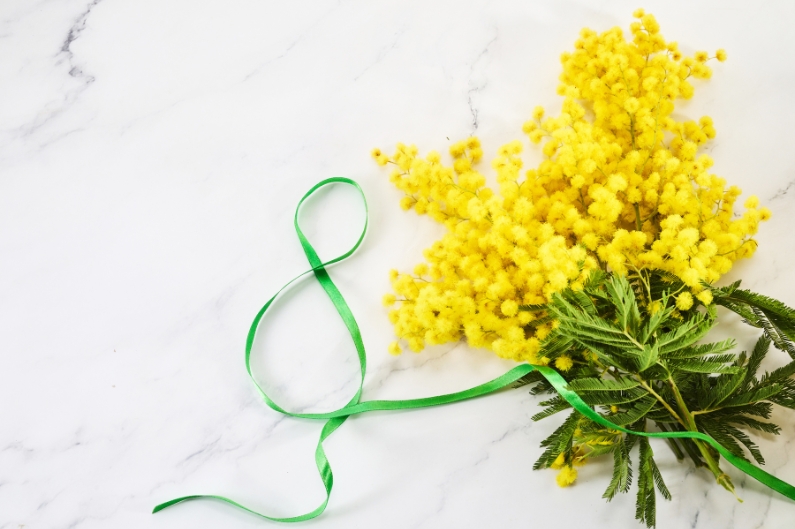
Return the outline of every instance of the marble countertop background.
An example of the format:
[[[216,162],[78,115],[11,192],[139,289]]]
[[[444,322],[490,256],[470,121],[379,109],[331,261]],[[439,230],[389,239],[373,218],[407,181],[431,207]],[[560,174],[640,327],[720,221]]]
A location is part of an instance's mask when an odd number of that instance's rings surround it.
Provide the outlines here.
[[[365,399],[422,397],[463,389],[492,378],[513,364],[459,343],[394,358],[385,352],[393,333],[379,299],[388,289],[388,269],[412,267],[442,230],[428,219],[400,211],[398,193],[368,155],[373,146],[391,149],[398,140],[438,150],[473,133],[481,137],[488,158],[505,141],[521,137],[521,125],[536,104],[558,110],[559,54],[571,48],[580,28],[628,27],[637,1],[280,2],[256,0],[3,0],[0,17],[0,529],[253,528],[269,524],[219,503],[194,501],[152,516],[154,504],[186,493],[218,493],[280,517],[308,512],[324,498],[312,457],[320,423],[284,418],[263,405],[245,374],[242,346],[255,311],[285,282],[308,267],[290,224],[296,202],[315,182],[334,175],[359,180],[370,202],[370,231],[358,254],[330,271],[360,322],[371,363],[363,390]],[[304,526],[323,528],[636,528],[633,493],[606,504],[600,496],[609,479],[611,461],[587,465],[573,489],[555,487],[554,472],[530,470],[556,420],[531,423],[539,399],[516,390],[444,408],[353,417],[325,443],[336,482],[328,512]],[[668,1],[645,1],[667,37],[687,50],[726,48],[730,57],[678,112],[693,117],[712,115],[719,135],[707,148],[716,161],[714,171],[759,197],[775,214],[758,235],[759,251],[725,278],[745,277],[747,286],[795,304],[794,250],[795,160],[791,131],[795,120],[795,3],[788,1]],[[357,359],[344,327],[318,285],[310,279],[284,297],[255,345],[255,376],[289,409],[328,410],[346,403],[357,387]],[[658,506],[659,528],[792,528],[795,504],[732,471],[745,504],[739,504],[702,472],[675,461],[660,444],[658,461],[675,499]],[[339,254],[355,241],[364,212],[351,189],[334,188],[309,203],[303,216],[307,234],[324,257]],[[795,414],[779,413],[782,439],[759,438],[769,471],[795,483]],[[729,317],[719,333],[739,332],[742,346],[756,339]],[[539,150],[527,149],[526,163],[538,163]]]

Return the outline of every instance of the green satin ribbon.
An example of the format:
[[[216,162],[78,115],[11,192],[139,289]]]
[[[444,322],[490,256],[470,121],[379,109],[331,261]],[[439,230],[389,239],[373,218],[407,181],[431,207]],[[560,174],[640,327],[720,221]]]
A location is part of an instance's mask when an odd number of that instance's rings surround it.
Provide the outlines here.
[[[795,501],[795,487],[733,454],[708,435],[698,432],[657,432],[653,433],[632,431],[615,424],[593,410],[574,392],[568,389],[566,382],[560,374],[549,367],[523,364],[488,382],[463,391],[427,398],[403,400],[377,400],[361,402],[362,386],[366,370],[366,353],[358,325],[348,305],[328,274],[325,267],[343,260],[353,254],[360,245],[365,235],[367,227],[367,204],[362,189],[355,181],[342,177],[335,177],[321,181],[310,189],[300,200],[295,212],[294,225],[300,242],[312,268],[291,280],[270,299],[257,314],[250,328],[246,342],[245,355],[246,369],[255,386],[268,406],[285,415],[299,418],[328,420],[322,429],[315,453],[315,461],[326,491],[326,498],[318,507],[307,513],[292,517],[277,517],[267,516],[226,497],[215,495],[193,495],[181,497],[159,504],[152,511],[157,512],[181,502],[196,499],[213,499],[222,501],[265,519],[278,522],[296,522],[308,520],[319,516],[328,504],[333,484],[333,474],[322,444],[351,415],[373,411],[414,409],[453,403],[493,393],[507,387],[529,373],[537,371],[546,378],[559,394],[564,398],[581,414],[604,427],[639,436],[655,438],[685,438],[702,440],[714,448],[731,464],[768,487]],[[350,333],[359,358],[361,377],[358,389],[352,399],[342,408],[327,413],[293,413],[285,410],[271,399],[253,377],[250,362],[251,350],[260,321],[280,293],[309,272],[313,273],[331,300]],[[365,206],[365,223],[359,238],[353,247],[343,255],[323,263],[300,228],[298,217],[301,205],[317,190],[327,185],[336,183],[351,185],[359,193]]]

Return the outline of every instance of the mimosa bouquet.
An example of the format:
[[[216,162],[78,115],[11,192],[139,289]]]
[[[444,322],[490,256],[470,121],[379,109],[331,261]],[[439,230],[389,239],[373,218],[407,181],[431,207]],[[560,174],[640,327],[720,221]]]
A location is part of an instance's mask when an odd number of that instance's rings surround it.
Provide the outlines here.
[[[638,9],[629,42],[618,27],[600,34],[585,28],[571,53],[563,53],[559,92],[564,97],[561,114],[547,118],[539,107],[523,128],[532,143],[543,143],[544,162],[524,172],[519,140],[501,147],[493,163],[499,190],[492,190],[476,167],[484,155],[476,137],[451,145],[452,166],[444,165],[437,151],[420,158],[416,147],[399,144],[391,158],[377,149],[372,153],[379,164],[392,166],[391,181],[405,194],[400,205],[443,223],[448,232],[425,251],[425,260],[410,273],[391,272],[394,292],[383,297],[399,339],[388,347],[393,354],[460,340],[520,363],[498,378],[462,391],[418,399],[362,400],[367,357],[358,322],[325,268],[354,254],[365,236],[367,221],[355,245],[342,255],[323,262],[300,227],[299,214],[302,203],[325,185],[352,185],[366,204],[361,186],[347,177],[331,177],[316,184],[300,199],[293,222],[311,268],[285,284],[254,316],[245,344],[245,368],[264,403],[278,413],[299,419],[324,421],[314,457],[327,496],[314,510],[293,516],[269,516],[224,496],[213,494],[186,495],[156,505],[153,513],[190,500],[217,500],[270,521],[293,523],[318,517],[327,507],[335,480],[322,443],[351,416],[362,413],[427,408],[484,396],[509,387],[530,387],[531,394],[550,394],[534,421],[564,412],[567,418],[541,443],[543,450],[534,468],[558,468],[557,483],[565,487],[576,482],[577,467],[598,456],[612,457],[615,466],[604,495],[607,500],[637,484],[636,518],[651,528],[656,522],[656,494],[671,498],[648,439],[664,438],[677,458],[707,469],[721,486],[734,494],[734,484],[724,470],[729,464],[794,501],[795,487],[755,466],[765,460],[748,432],[781,433],[769,419],[774,406],[795,407],[795,311],[779,301],[741,288],[740,282],[717,286],[736,261],[754,254],[756,229],[771,216],[755,196],[745,199],[742,214],[734,210],[741,191],[709,171],[713,160],[699,149],[716,134],[710,117],[680,121],[672,117],[677,99],[693,97],[694,81],[711,77],[710,61],[727,59],[724,50],[684,57],[675,42],[666,42],[654,17]],[[250,358],[260,323],[282,292],[310,273],[322,286],[348,330],[358,356],[361,378],[357,392],[342,408],[323,412],[292,412],[277,404],[253,376]],[[760,335],[751,353],[737,352],[735,340],[705,341],[718,319],[718,306],[736,313]],[[793,359],[773,372],[758,372],[771,345]]]
[[[424,252],[425,260],[410,273],[392,272],[393,293],[383,298],[399,339],[389,346],[392,353],[460,340],[516,361],[555,368],[584,403],[613,424],[635,432],[702,432],[737,457],[765,462],[749,431],[779,434],[780,428],[768,420],[774,405],[795,408],[795,361],[766,374],[757,372],[771,344],[795,359],[795,311],[777,300],[742,289],[739,281],[727,286],[715,286],[736,260],[752,256],[757,246],[753,236],[770,214],[754,195],[745,200],[741,215],[734,212],[742,191],[711,172],[712,159],[699,151],[716,134],[710,117],[681,121],[673,118],[676,100],[692,98],[695,81],[711,78],[710,60],[725,61],[725,51],[684,56],[675,42],[665,41],[653,16],[637,10],[629,41],[618,27],[600,34],[584,28],[572,51],[563,54],[558,93],[564,98],[560,115],[549,117],[538,107],[523,128],[533,144],[543,144],[544,162],[523,172],[521,141],[502,146],[493,162],[499,190],[492,190],[477,167],[484,154],[476,137],[451,145],[452,166],[445,165],[437,151],[420,158],[416,147],[399,144],[391,158],[377,149],[372,152],[379,164],[392,166],[390,180],[405,194],[400,205],[446,225],[447,233]],[[651,528],[655,523],[655,488],[666,500],[670,497],[647,437],[603,426],[579,412],[536,370],[516,383],[529,385],[533,394],[551,393],[536,421],[564,411],[569,416],[541,445],[544,449],[534,468],[558,468],[557,484],[570,486],[577,477],[576,467],[597,456],[612,456],[615,468],[604,495],[608,501],[637,481],[637,518]],[[721,486],[734,493],[732,481],[722,469],[720,453],[699,438],[669,436],[667,441],[677,458],[707,469]],[[736,313],[761,335],[751,353],[737,352],[735,340],[704,341],[718,319],[718,305]],[[636,464],[630,451],[639,446]]]

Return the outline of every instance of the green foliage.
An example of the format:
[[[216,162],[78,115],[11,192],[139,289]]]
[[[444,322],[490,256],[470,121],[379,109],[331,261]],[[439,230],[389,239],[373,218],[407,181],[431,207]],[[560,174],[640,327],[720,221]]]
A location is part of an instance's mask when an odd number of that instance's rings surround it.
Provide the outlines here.
[[[603,495],[603,497],[609,501],[619,492],[625,493],[629,492],[632,480],[632,469],[630,455],[631,445],[637,437],[629,435],[627,438],[621,437],[617,440],[613,449],[614,465],[612,478],[608,486]]]
[[[580,420],[579,414],[573,411],[562,424],[546,439],[541,443],[541,447],[546,448],[534,465],[533,469],[546,468],[550,468],[559,455],[570,453],[576,428]]]
[[[655,485],[666,500],[670,500],[671,496],[665,484],[653,457],[653,453],[648,438],[639,438],[638,490],[636,504],[636,519],[644,523],[649,527],[653,527],[656,522],[656,504]]]
[[[765,334],[775,345],[779,349],[786,352],[795,360],[795,309],[790,308],[780,301],[746,290],[739,290],[740,280],[724,288],[714,288],[710,287],[716,304],[723,306],[739,314],[751,325],[763,329]]]
[[[686,286],[676,277],[666,273],[641,271],[627,277],[599,272],[593,273],[580,291],[566,290],[554,296],[550,304],[520,307],[540,313],[545,320],[558,322],[544,341],[539,356],[551,362],[564,353],[575,360],[575,366],[563,374],[569,389],[576,392],[586,404],[615,424],[640,432],[654,426],[663,431],[702,431],[738,456],[764,464],[762,453],[747,433],[751,430],[777,435],[781,428],[767,421],[775,404],[795,410],[795,311],[778,301],[739,288],[739,282],[719,289],[707,285],[716,303],[740,314],[750,325],[763,331],[751,354],[735,351],[736,341],[731,339],[710,343],[701,343],[717,322],[716,307],[697,304],[687,312],[676,309],[673,297]],[[670,499],[648,439],[604,428],[572,410],[559,428],[541,444],[545,450],[533,468],[567,465],[610,454],[613,458],[613,474],[603,497],[609,501],[619,492],[628,493],[633,479],[632,447],[638,444],[636,518],[649,527],[655,526],[656,493]],[[690,458],[697,467],[708,467],[723,486],[733,491],[732,483],[720,469],[718,453],[696,439],[668,439],[668,443],[678,459]],[[771,344],[793,356],[793,361],[769,373],[758,373]],[[571,407],[564,399],[556,395],[541,403],[545,408],[532,419],[541,420]],[[516,383],[530,385],[533,394],[555,392],[549,383],[535,372]]]
[[[582,396],[582,392],[590,392],[594,391],[603,392],[610,392],[630,390],[639,386],[639,382],[630,378],[622,378],[608,379],[596,377],[582,378],[572,380],[568,384],[568,388],[576,392]]]

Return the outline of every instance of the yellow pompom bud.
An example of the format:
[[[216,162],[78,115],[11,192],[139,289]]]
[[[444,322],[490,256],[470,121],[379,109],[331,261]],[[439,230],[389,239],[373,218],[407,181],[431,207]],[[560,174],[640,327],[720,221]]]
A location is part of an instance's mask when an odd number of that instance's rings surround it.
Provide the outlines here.
[[[716,57],[718,61],[723,62],[727,59],[727,53],[724,49],[720,49],[716,51]]]
[[[754,209],[758,207],[759,205],[759,200],[757,196],[753,195],[746,200],[744,206],[749,209]]]
[[[693,298],[690,292],[685,291],[687,292],[683,292],[676,297],[676,305],[678,309],[683,311],[687,310],[691,308],[693,304]]]
[[[464,142],[457,142],[450,146],[449,151],[451,155],[455,158],[457,158],[463,155],[466,148]]]
[[[388,352],[393,355],[399,355],[402,353],[402,349],[397,341],[393,342],[391,342],[388,347]]]
[[[514,316],[518,311],[518,305],[516,301],[508,299],[504,301],[501,305],[501,312],[506,316]]]
[[[633,97],[630,97],[625,101],[624,106],[625,110],[631,114],[635,113],[639,110],[640,106],[639,100]]]
[[[700,301],[705,305],[709,305],[711,304],[713,300],[713,296],[710,290],[704,290],[695,296]]]
[[[646,14],[642,17],[642,21],[644,26],[650,34],[654,34],[658,33],[660,28],[658,23],[653,15],[649,14]]]
[[[570,466],[564,466],[558,474],[556,478],[557,484],[561,487],[567,487],[571,485],[576,481],[577,475],[577,470]]]
[[[572,358],[565,354],[558,357],[555,361],[555,366],[560,370],[565,372],[573,367],[573,362]]]
[[[396,296],[393,294],[385,294],[382,298],[382,304],[387,307],[391,307],[396,301]]]
[[[371,152],[372,157],[374,158],[379,165],[383,166],[387,164],[390,158],[385,154],[378,148],[374,148]]]

